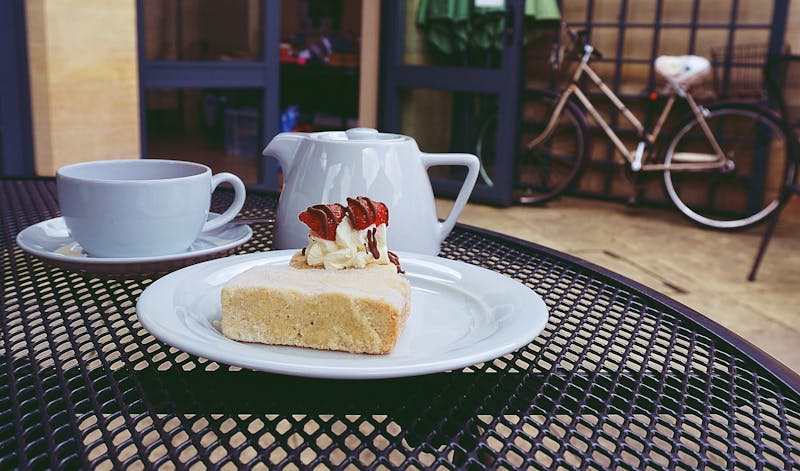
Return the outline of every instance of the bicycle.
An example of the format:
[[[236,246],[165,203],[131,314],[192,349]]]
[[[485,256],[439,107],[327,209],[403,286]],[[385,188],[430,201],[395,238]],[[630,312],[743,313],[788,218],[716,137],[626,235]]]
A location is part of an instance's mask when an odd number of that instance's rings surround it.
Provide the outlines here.
[[[656,70],[666,81],[665,89],[666,101],[652,129],[648,130],[590,67],[590,59],[603,57],[587,40],[587,33],[569,30],[571,43],[581,56],[568,84],[557,92],[534,90],[526,90],[521,131],[522,148],[516,163],[515,200],[521,204],[539,204],[552,200],[573,187],[587,164],[590,140],[586,117],[577,100],[589,113],[624,159],[632,175],[662,171],[668,197],[682,213],[700,225],[720,229],[744,228],[763,220],[779,206],[781,183],[798,172],[795,163],[786,157],[788,141],[778,116],[764,107],[750,103],[722,101],[701,107],[689,90],[709,74],[709,61],[698,56],[658,57],[655,63]],[[580,85],[584,76],[590,80],[632,126],[639,141],[632,151],[600,114]],[[490,118],[479,130],[476,151],[482,162],[482,176],[488,184],[492,183],[483,165],[490,157],[495,126]],[[665,138],[662,132],[678,98],[684,100],[691,111]],[[563,60],[564,48],[557,48],[550,61],[557,69]]]

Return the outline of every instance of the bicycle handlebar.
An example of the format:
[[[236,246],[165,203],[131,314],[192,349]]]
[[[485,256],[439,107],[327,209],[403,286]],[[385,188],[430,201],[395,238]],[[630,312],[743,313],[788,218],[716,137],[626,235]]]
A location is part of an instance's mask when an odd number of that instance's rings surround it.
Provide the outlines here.
[[[592,56],[598,59],[602,59],[603,57],[602,53],[595,48],[589,43],[588,38],[589,34],[587,30],[576,30],[567,26],[567,31],[572,41],[579,44],[581,47],[588,46],[592,48]]]

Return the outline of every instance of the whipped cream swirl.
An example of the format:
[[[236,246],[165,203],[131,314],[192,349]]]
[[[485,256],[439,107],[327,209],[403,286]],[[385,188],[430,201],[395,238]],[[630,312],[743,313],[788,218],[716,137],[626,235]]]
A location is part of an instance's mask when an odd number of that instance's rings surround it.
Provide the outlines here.
[[[351,224],[348,218],[344,218],[337,227],[335,240],[329,240],[309,234],[309,243],[304,250],[307,265],[317,267],[322,266],[326,269],[363,268],[374,264],[383,265],[391,263],[386,243],[386,224],[381,224],[377,226],[373,224],[361,230],[355,230]]]

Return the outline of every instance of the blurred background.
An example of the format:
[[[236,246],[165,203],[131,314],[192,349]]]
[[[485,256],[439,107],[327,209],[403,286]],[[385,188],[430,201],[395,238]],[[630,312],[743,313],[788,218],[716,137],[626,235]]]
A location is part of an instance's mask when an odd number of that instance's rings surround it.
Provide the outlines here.
[[[126,157],[158,157],[200,161],[217,171],[232,170],[253,185],[278,189],[281,175],[276,162],[259,158],[262,149],[275,133],[289,130],[312,131],[364,126],[412,135],[426,152],[475,151],[476,136],[489,115],[497,115],[497,134],[485,162],[490,184],[481,179],[472,200],[501,206],[511,204],[516,183],[513,166],[521,137],[519,117],[525,112],[524,90],[553,88],[564,73],[551,70],[548,60],[553,42],[559,40],[559,21],[586,31],[604,58],[593,63],[601,78],[649,125],[661,105],[647,98],[659,87],[651,63],[657,55],[699,54],[712,60],[713,78],[695,95],[707,100],[726,97],[756,101],[764,100],[761,71],[765,57],[787,51],[800,39],[800,8],[787,0],[656,0],[640,2],[621,0],[413,0],[397,2],[350,0],[227,0],[133,0],[124,2],[31,0],[1,3],[0,162],[0,173],[52,175],[59,166],[76,161]],[[606,139],[593,139],[592,164],[573,193],[607,199],[627,199],[631,187],[615,163],[614,149]],[[438,195],[449,196],[460,186],[460,169],[436,168],[431,172]],[[602,103],[599,109],[621,135],[633,137],[628,124]],[[644,187],[644,202],[668,202],[660,184]]]

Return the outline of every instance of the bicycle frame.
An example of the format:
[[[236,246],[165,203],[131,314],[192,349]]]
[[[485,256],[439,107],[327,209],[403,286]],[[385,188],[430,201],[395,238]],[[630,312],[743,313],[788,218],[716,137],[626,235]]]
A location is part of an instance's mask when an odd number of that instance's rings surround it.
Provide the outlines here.
[[[671,93],[652,131],[648,132],[639,120],[588,65],[594,51],[591,45],[585,45],[583,57],[573,75],[571,82],[562,92],[544,131],[526,146],[531,149],[539,144],[555,130],[559,118],[570,97],[575,95],[609,138],[634,171],[697,171],[724,168],[729,160],[722,150],[704,118],[705,110],[696,103],[690,93],[678,83],[670,80],[669,85]],[[643,163],[644,151],[656,142],[678,96],[686,100],[716,154],[715,158],[698,162],[689,162],[665,164],[661,163]],[[600,114],[586,95],[580,88],[579,83],[584,73],[612,103],[615,107],[634,127],[641,140],[634,151],[629,150],[611,127]]]

